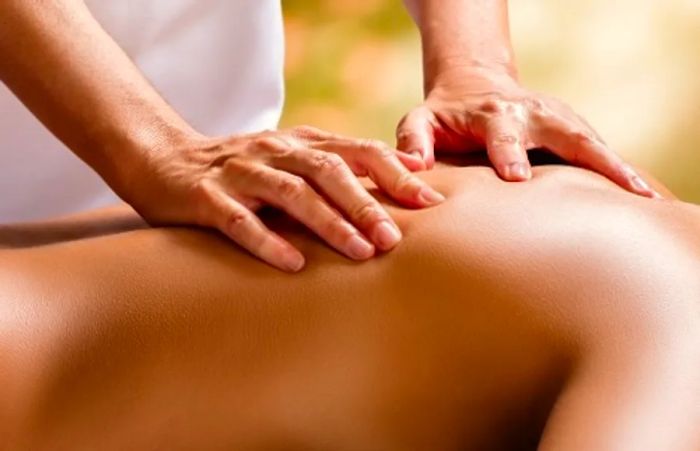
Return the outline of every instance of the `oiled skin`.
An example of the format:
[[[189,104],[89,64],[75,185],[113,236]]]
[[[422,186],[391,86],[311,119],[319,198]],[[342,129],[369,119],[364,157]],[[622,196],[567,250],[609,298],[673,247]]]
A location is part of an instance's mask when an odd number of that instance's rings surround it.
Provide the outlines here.
[[[675,201],[650,201],[624,192],[601,177],[579,169],[551,166],[535,168],[535,179],[525,184],[502,183],[488,167],[442,168],[421,175],[449,198],[444,205],[428,210],[389,209],[406,234],[398,249],[369,263],[354,264],[279,217],[269,221],[307,255],[308,267],[299,275],[286,275],[257,261],[212,233],[180,229],[143,230],[29,249],[0,251],[0,439],[5,450],[144,449],[329,450],[604,450],[617,451],[700,451],[700,208]]]

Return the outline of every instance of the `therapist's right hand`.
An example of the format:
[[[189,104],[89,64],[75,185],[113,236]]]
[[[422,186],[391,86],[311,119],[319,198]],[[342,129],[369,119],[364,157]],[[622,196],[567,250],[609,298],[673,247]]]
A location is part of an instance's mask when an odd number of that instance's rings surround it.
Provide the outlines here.
[[[262,207],[271,206],[282,210],[306,226],[335,249],[355,260],[370,259],[378,249],[386,252],[396,246],[402,236],[398,227],[382,206],[360,183],[357,176],[369,176],[384,193],[402,205],[415,208],[429,207],[441,202],[445,198],[410,171],[424,168],[419,158],[400,153],[378,141],[347,138],[309,127],[301,127],[288,130],[202,140],[184,148],[153,152],[144,166],[130,175],[129,189],[122,196],[151,224],[194,224],[218,229],[232,240],[262,260],[284,271],[297,272],[303,268],[305,261],[299,250],[265,226],[255,213]]]

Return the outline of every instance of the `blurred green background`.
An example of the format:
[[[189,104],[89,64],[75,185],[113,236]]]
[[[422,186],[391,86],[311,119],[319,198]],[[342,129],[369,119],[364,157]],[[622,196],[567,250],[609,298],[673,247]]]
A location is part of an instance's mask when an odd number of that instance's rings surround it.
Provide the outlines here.
[[[589,0],[582,2],[551,0],[510,1],[512,33],[523,83],[532,88],[564,99],[591,122],[612,146],[629,160],[645,168],[664,182],[683,199],[700,203],[700,11],[700,0]],[[287,100],[282,126],[308,124],[346,134],[378,138],[392,143],[395,125],[402,115],[421,100],[421,60],[418,35],[400,0],[284,0],[287,42]]]

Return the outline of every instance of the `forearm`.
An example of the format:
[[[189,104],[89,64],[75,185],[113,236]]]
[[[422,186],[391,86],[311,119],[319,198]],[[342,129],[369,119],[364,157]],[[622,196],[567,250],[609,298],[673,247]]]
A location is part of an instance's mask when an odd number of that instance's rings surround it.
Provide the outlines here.
[[[95,169],[113,186],[128,182],[124,180],[144,154],[196,133],[159,95],[142,75],[128,57],[94,19],[83,2],[78,0],[4,0],[0,5],[0,78],[47,127],[83,160]]]
[[[0,224],[0,249],[11,249],[32,247],[55,243],[82,239],[124,232],[148,227],[144,220],[131,208],[125,204],[115,205],[115,206],[33,223]]]
[[[517,77],[514,54],[510,40],[507,0],[403,0],[416,21],[421,33],[423,53],[425,84],[426,93],[430,91],[442,74],[456,69],[485,67],[491,69],[503,70],[510,75]]]

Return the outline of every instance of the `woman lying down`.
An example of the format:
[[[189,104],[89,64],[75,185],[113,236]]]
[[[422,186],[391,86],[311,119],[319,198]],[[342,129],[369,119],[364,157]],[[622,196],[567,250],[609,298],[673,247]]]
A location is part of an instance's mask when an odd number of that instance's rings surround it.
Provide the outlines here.
[[[683,202],[650,200],[626,192],[586,170],[556,165],[535,167],[533,182],[515,185],[500,181],[491,168],[444,166],[420,175],[448,198],[432,210],[407,210],[386,205],[406,236],[396,251],[365,263],[352,263],[282,217],[270,217],[267,223],[306,254],[308,267],[298,276],[282,273],[240,251],[214,233],[189,229],[142,229],[90,238],[0,251],[0,439],[4,450],[232,449],[241,450],[495,450],[699,451],[700,439],[700,208]],[[59,241],[72,235],[139,225],[134,212],[109,210],[56,222],[3,228],[3,243]]]

